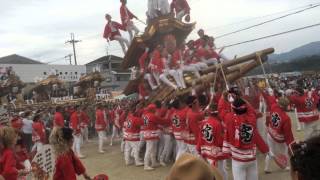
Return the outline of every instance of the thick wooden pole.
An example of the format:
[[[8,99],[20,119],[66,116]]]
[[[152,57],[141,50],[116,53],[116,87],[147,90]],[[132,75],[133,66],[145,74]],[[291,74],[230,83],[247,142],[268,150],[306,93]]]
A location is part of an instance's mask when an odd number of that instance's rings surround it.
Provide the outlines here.
[[[239,64],[241,64],[247,62],[251,60],[256,59],[256,55],[257,53],[260,54],[262,59],[264,59],[263,57],[267,56],[267,55],[272,53],[274,52],[274,48],[269,48],[244,56],[228,61],[222,62],[222,67],[225,68]],[[204,74],[206,74],[210,72],[214,72],[216,70],[217,66],[215,65],[213,65],[203,71]]]
[[[220,74],[221,74],[221,70],[216,71],[216,68],[220,66],[214,65],[206,69],[207,70],[202,71],[202,75],[199,79],[195,79],[195,77],[191,75],[187,75],[185,79],[187,84],[188,88],[181,91],[175,91],[167,86],[163,86],[155,92],[152,92],[150,99],[146,102],[153,102],[157,100],[169,100],[174,97],[179,95],[183,95],[189,93],[191,93],[193,89],[198,93],[205,91],[209,87],[205,86],[215,81],[215,77],[222,78]],[[274,52],[274,48],[271,48],[260,51],[232,60],[223,62],[222,67],[226,76],[227,83],[232,83],[238,79],[242,77],[250,71],[261,64],[257,57],[260,56],[263,64],[267,59],[267,55]]]
[[[242,77],[251,70],[260,65],[260,64],[261,63],[256,60],[255,60],[251,62],[241,67],[240,67],[238,71],[233,71],[227,74],[226,75],[227,81],[230,83],[232,83],[238,79]],[[204,79],[206,83],[209,83],[214,81],[214,78],[215,74],[211,73],[210,72]],[[204,91],[205,87],[204,88],[203,84],[198,84],[195,88],[196,92],[200,92]],[[265,62],[267,60],[265,59],[261,61]]]

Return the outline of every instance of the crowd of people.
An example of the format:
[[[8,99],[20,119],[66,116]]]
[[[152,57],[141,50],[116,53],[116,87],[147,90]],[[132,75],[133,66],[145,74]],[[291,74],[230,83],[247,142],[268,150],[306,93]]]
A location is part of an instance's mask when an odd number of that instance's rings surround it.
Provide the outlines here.
[[[81,145],[88,142],[88,129],[94,128],[93,134],[97,134],[98,138],[97,152],[104,153],[106,137],[110,134],[110,145],[112,145],[115,137],[121,137],[121,147],[126,165],[144,166],[145,171],[153,170],[160,165],[165,166],[179,159],[182,154],[189,153],[196,157],[204,159],[209,165],[218,169],[224,179],[228,179],[228,174],[226,170],[226,160],[231,159],[233,178],[237,180],[258,179],[257,160],[257,149],[266,155],[265,164],[265,172],[271,174],[270,161],[275,160],[280,167],[289,169],[289,157],[296,167],[290,169],[305,171],[311,164],[300,165],[301,158],[316,158],[312,149],[305,145],[309,141],[314,143],[320,129],[319,120],[319,113],[316,107],[319,98],[316,91],[306,89],[299,87],[286,94],[282,94],[270,88],[260,90],[258,101],[263,99],[267,107],[265,113],[259,111],[262,103],[255,103],[245,93],[246,89],[241,89],[237,85],[224,92],[218,91],[212,94],[186,95],[177,97],[167,102],[158,101],[143,107],[140,100],[127,100],[97,104],[91,107],[77,105],[44,109],[40,108],[36,111],[29,110],[11,115],[9,125],[0,127],[1,151],[1,160],[4,164],[0,166],[0,174],[6,178],[24,176],[31,170],[30,161],[37,151],[41,151],[44,144],[50,143],[57,155],[54,179],[73,178],[77,174],[82,174],[85,178],[89,178],[80,160],[86,156],[81,153]],[[297,110],[297,118],[304,126],[303,130],[306,141],[295,142],[291,127],[292,121],[286,112],[289,104],[294,104]],[[65,172],[66,166],[75,166],[80,169]],[[61,163],[65,161],[70,162],[70,164]],[[308,173],[317,173],[316,170]],[[7,164],[10,168],[4,168]],[[75,158],[77,163],[72,162]],[[295,156],[291,154],[300,153]],[[266,117],[261,115],[266,113]],[[263,132],[261,128],[266,128]],[[304,153],[309,155],[304,157]],[[262,134],[265,130],[266,134]]]
[[[31,163],[37,153],[43,151],[44,145],[51,144],[57,156],[68,151],[71,159],[67,159],[69,164],[64,164],[61,166],[73,166],[73,158],[84,158],[85,156],[81,154],[80,147],[89,141],[89,136],[95,136],[96,132],[99,133],[99,127],[95,132],[95,127],[100,126],[94,124],[96,118],[95,113],[95,105],[72,105],[70,104],[62,106],[42,107],[30,106],[22,111],[17,109],[1,109],[0,135],[0,151],[1,157],[0,174],[6,179],[24,179],[31,172],[32,168]],[[128,99],[105,102],[103,105],[103,113],[101,118],[104,122],[108,118],[103,130],[108,129],[107,126],[112,130],[115,125],[111,120],[116,116],[112,112],[128,103]],[[63,173],[52,178],[56,179],[75,179],[76,175],[72,173]],[[13,152],[12,157],[7,157],[4,147],[9,148]],[[79,163],[81,175],[83,170],[80,160]],[[118,135],[115,129],[113,137]],[[57,157],[56,165],[60,160]],[[61,158],[60,162],[65,160],[65,158]],[[68,149],[73,149],[71,154]],[[70,167],[61,167],[68,169]],[[79,174],[76,169],[76,174]],[[99,118],[99,112],[98,114],[97,118]],[[103,153],[101,149],[100,153]]]
[[[222,53],[223,49],[217,53],[214,42],[214,38],[205,34],[203,29],[198,30],[199,39],[177,45],[175,37],[170,34],[165,36],[163,41],[154,47],[147,47],[139,60],[139,73],[144,76],[138,87],[140,96],[136,99],[102,102],[90,104],[65,105],[50,107],[32,107],[19,112],[8,112],[9,116],[0,127],[0,179],[25,179],[32,170],[31,162],[37,152],[41,152],[45,144],[50,144],[56,156],[54,172],[52,176],[54,180],[69,179],[76,179],[77,175],[81,175],[86,179],[91,179],[82,162],[82,158],[91,157],[81,152],[81,147],[92,140],[98,140],[97,153],[105,153],[107,136],[111,147],[116,139],[120,139],[125,165],[143,166],[145,171],[155,170],[158,166],[165,166],[175,163],[168,175],[168,180],[201,177],[205,179],[212,179],[212,173],[205,173],[214,169],[221,179],[227,180],[229,175],[226,168],[227,161],[231,161],[231,167],[234,180],[258,180],[258,167],[257,156],[258,150],[265,155],[264,173],[273,173],[269,163],[273,160],[283,169],[291,170],[293,179],[304,180],[311,180],[319,178],[320,123],[318,107],[319,101],[319,79],[301,78],[297,80],[295,85],[284,79],[270,79],[262,89],[255,80],[250,79],[245,83],[229,85],[224,92],[222,86],[208,87],[209,90],[200,94],[193,91],[189,94],[180,95],[166,101],[158,100],[153,103],[145,104],[150,92],[158,88],[162,83],[175,90],[181,90],[187,87],[183,77],[183,72],[190,72],[199,79],[202,70],[211,65],[229,59]],[[103,35],[108,41],[117,40],[125,53],[135,35],[140,32],[131,19],[138,18],[126,7],[126,0],[121,0],[120,13],[122,23],[113,22],[110,14],[106,14],[107,24]],[[190,8],[186,0],[173,0],[170,5],[167,0],[148,0],[148,23],[158,16],[172,14],[179,20],[190,21]],[[293,119],[302,124],[301,128],[304,132],[304,140],[299,142],[294,139],[292,128]],[[130,40],[125,39],[118,30],[129,31]],[[190,171],[180,171],[185,163],[190,165]],[[290,108],[296,110],[292,119],[287,113]],[[187,178],[186,174],[200,172],[203,176],[192,174]],[[104,174],[94,178],[108,179]],[[195,164],[186,163],[190,158]]]

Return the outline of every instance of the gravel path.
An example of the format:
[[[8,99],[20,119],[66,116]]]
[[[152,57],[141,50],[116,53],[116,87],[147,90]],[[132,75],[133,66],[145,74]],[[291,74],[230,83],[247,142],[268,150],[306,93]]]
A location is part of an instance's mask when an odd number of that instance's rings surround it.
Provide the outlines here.
[[[167,167],[160,167],[153,171],[149,172],[144,171],[142,167],[129,166],[127,167],[125,166],[123,156],[120,150],[120,143],[116,142],[113,146],[109,146],[106,142],[105,147],[106,153],[100,155],[97,151],[98,143],[97,145],[97,140],[91,140],[93,141],[85,145],[82,149],[83,154],[87,155],[87,158],[83,159],[84,164],[87,169],[88,174],[92,176],[102,173],[107,174],[111,180],[163,180],[166,176],[170,169],[171,165]],[[280,170],[273,162],[272,165],[273,174],[264,174],[263,170],[264,166],[264,156],[261,154],[258,155],[259,176],[259,180],[291,180],[289,171]],[[295,137],[302,137],[302,133],[294,132]],[[295,130],[296,125],[293,122],[293,130]],[[232,180],[232,175],[229,171],[230,180]],[[229,162],[229,167],[231,167],[230,164]]]

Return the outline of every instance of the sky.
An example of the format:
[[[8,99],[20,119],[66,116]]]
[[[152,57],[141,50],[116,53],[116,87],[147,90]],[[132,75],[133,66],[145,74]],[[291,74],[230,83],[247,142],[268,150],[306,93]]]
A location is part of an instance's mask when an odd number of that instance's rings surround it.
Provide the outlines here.
[[[109,44],[102,37],[104,27],[106,22],[103,16],[107,13],[111,14],[114,20],[120,22],[120,14],[119,12],[120,4],[119,0],[0,0],[0,57],[12,54],[17,54],[47,63],[62,64],[67,64],[68,62],[64,57],[72,52],[72,46],[64,43],[70,39],[70,33],[73,32],[76,39],[82,41],[76,44],[77,58],[79,64],[85,64],[109,53],[123,57],[121,49],[117,42],[113,41]],[[216,36],[249,26],[295,11],[302,7],[312,4],[320,3],[320,0],[188,0],[191,7],[191,21],[196,22],[196,29],[189,35],[188,39],[197,39],[196,30],[200,28],[204,29],[207,35]],[[239,33],[215,40],[218,47],[252,39],[313,24],[320,23],[320,7],[318,7],[298,14]],[[228,48],[223,52],[230,57],[236,55],[241,56],[257,50],[274,47],[277,53],[283,53],[308,43],[320,40],[320,26],[280,36]],[[128,8],[140,19],[145,21],[145,13],[147,10],[147,0],[128,0]],[[142,31],[146,26],[136,20],[135,23]],[[122,32],[123,36],[128,37],[127,32]],[[265,15],[275,14],[270,16]]]

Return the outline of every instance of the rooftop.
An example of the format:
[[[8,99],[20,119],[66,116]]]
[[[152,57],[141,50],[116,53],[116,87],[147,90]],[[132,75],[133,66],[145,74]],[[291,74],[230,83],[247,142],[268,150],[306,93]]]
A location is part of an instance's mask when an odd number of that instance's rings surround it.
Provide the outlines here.
[[[13,55],[5,56],[0,58],[0,64],[44,64],[38,61],[27,58],[16,54],[11,54]]]
[[[107,55],[109,56],[104,56],[90,62],[85,65],[89,65],[100,64],[106,62],[107,62],[108,59],[109,61],[109,57],[111,61],[115,61],[122,62],[123,60],[123,58],[117,56],[111,55]]]

